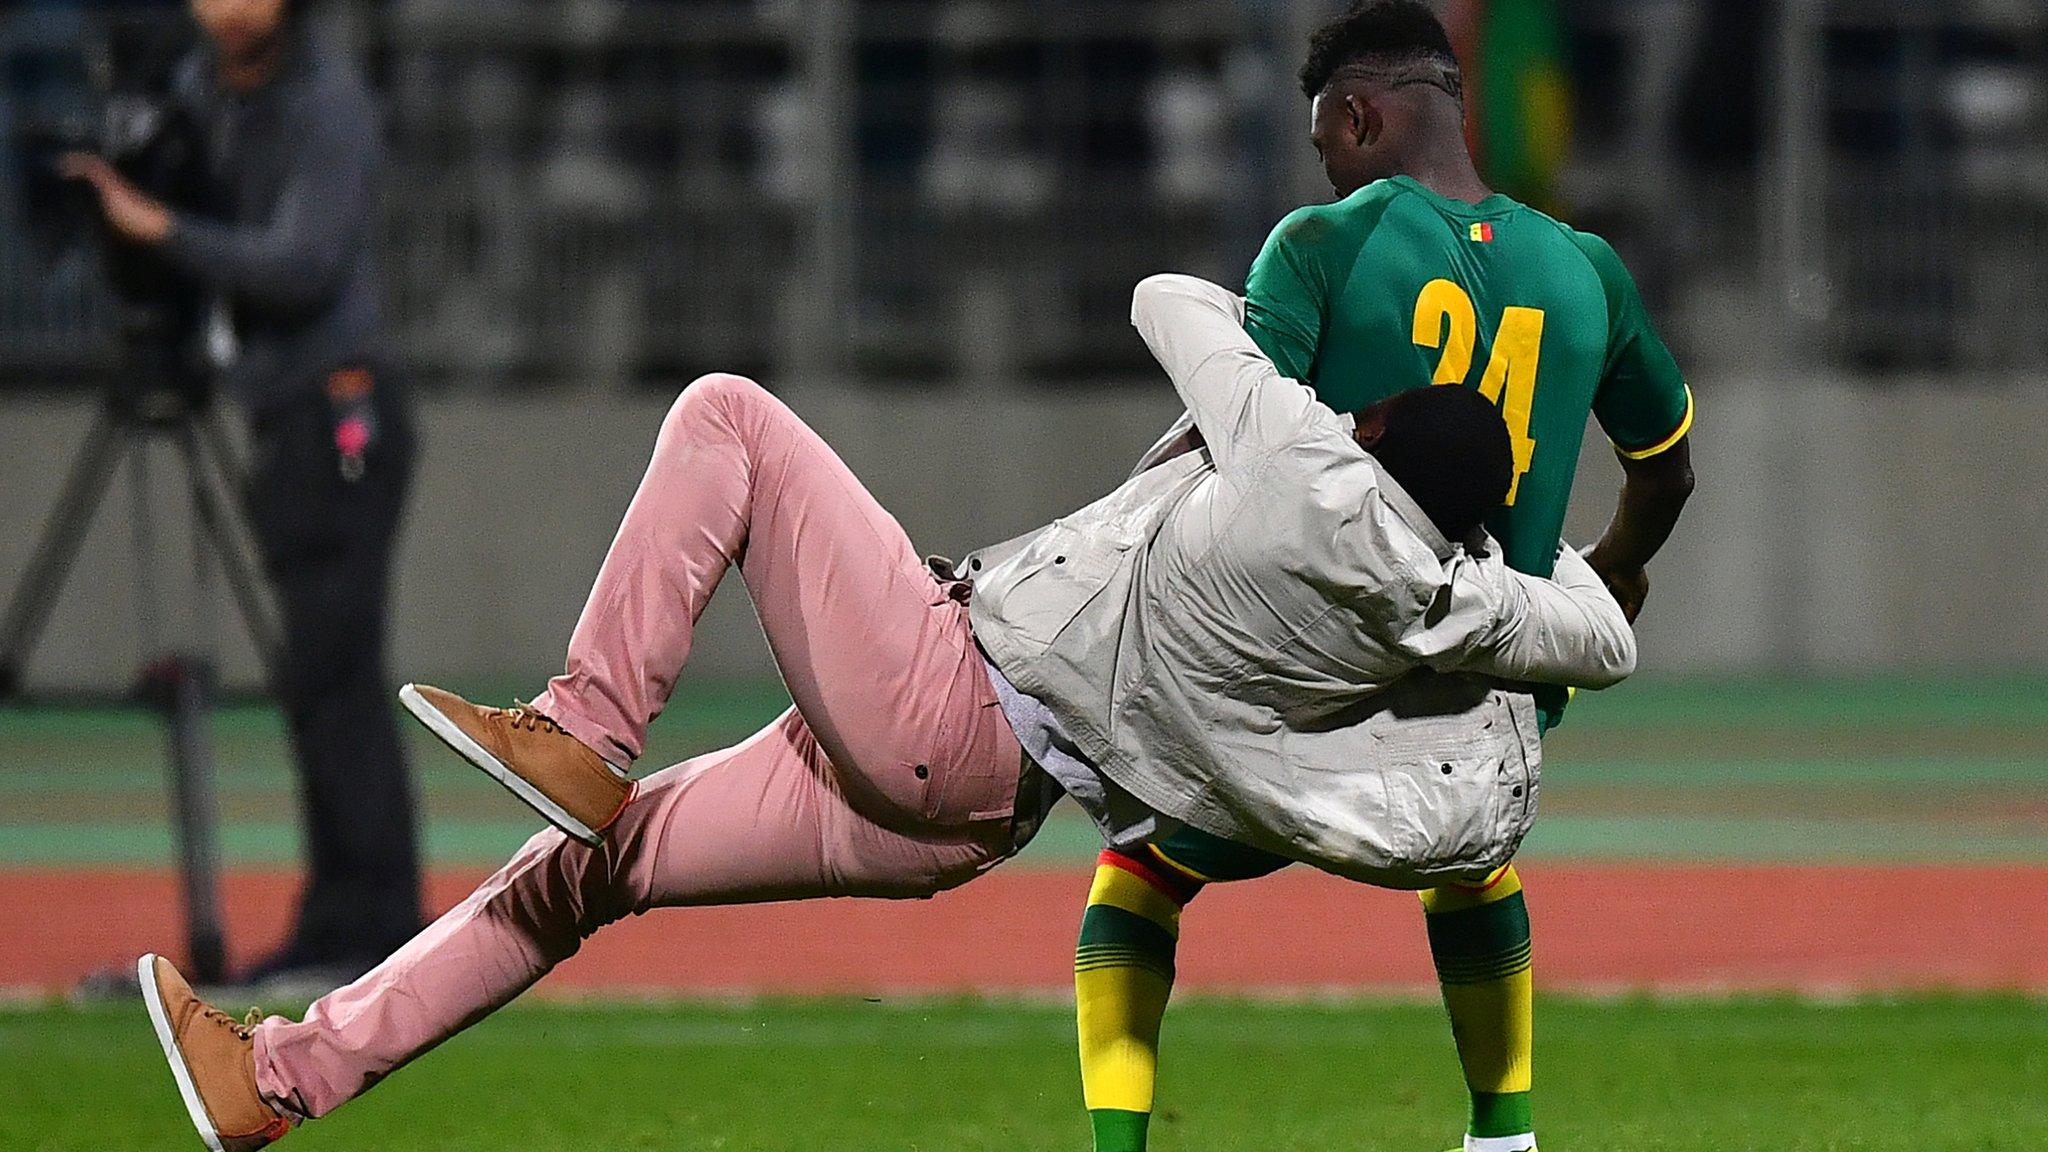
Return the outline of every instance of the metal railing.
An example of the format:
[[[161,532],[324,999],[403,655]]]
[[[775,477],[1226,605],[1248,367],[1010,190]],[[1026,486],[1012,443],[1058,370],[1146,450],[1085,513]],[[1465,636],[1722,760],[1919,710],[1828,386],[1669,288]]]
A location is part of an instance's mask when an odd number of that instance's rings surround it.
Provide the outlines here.
[[[491,385],[531,381],[609,383],[719,369],[946,378],[1127,375],[1143,355],[1123,323],[1124,293],[1138,276],[1171,265],[1237,273],[1281,199],[1260,195],[1263,133],[1233,77],[1251,50],[1237,3],[937,4],[671,4],[633,3],[345,6],[340,29],[385,96],[391,155],[384,200],[384,258],[397,352],[420,375]],[[91,363],[104,324],[89,266],[60,281],[40,273],[18,226],[0,246],[0,361],[12,374]],[[0,52],[62,49],[63,38],[40,26],[0,45]]]
[[[1758,200],[1776,205],[1763,236],[1776,257],[1777,295],[1793,325],[1793,348],[1814,359],[1872,372],[2048,368],[2048,331],[2024,318],[2048,310],[2048,7],[1996,0],[1936,5],[1904,0],[1789,0],[1782,6],[1777,79],[1777,136]]]
[[[1333,4],[1317,0],[923,0],[468,2],[330,3],[327,29],[361,59],[385,99],[392,157],[384,205],[384,257],[396,349],[418,375],[468,386],[618,386],[727,368],[767,374],[933,380],[1110,379],[1143,375],[1145,360],[1124,319],[1128,286],[1145,273],[1173,267],[1236,282],[1272,220],[1315,190],[1291,77],[1302,29]],[[1752,177],[1686,173],[1671,162],[1676,70],[1686,54],[1650,48],[1698,31],[1692,0],[1589,4],[1638,68],[1618,137],[1581,149],[1580,202],[1645,276],[1666,326],[1706,372],[1726,346],[1690,302],[1708,297],[1780,325],[1783,352],[1869,370],[2048,366],[2045,326],[2011,321],[2048,304],[2048,13],[2029,3],[1926,5],[1903,0],[1787,0],[1777,55],[1765,63],[1771,137]],[[88,260],[47,267],[7,193],[0,199],[0,378],[76,375],[98,363],[107,315]],[[0,16],[0,133],[22,118],[21,61],[62,55],[81,35],[79,24]],[[1875,151],[1841,126],[1858,118],[1903,126]]]

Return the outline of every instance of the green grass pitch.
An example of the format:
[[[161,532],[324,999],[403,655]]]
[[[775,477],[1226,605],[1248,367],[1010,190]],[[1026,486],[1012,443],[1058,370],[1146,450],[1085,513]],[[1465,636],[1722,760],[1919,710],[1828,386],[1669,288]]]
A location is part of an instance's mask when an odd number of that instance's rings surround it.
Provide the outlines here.
[[[1086,1150],[1068,1008],[1053,1004],[773,1002],[739,1005],[516,1006],[459,1037],[343,1110],[290,1136],[284,1148],[341,1150],[764,1149],[1064,1150]],[[1832,1152],[2022,1152],[2048,1147],[2048,1003],[1988,996],[1824,1005],[1789,1001],[1548,1001],[1539,1005],[1538,1127],[1553,1152]],[[1167,1023],[1165,1085],[1153,1143],[1157,1151],[1391,1150],[1437,1152],[1457,1142],[1464,1101],[1442,1016],[1434,1005],[1373,1002],[1293,1005],[1197,1000],[1178,1005]],[[198,1148],[139,1007],[0,1009],[0,1148],[64,1151]]]

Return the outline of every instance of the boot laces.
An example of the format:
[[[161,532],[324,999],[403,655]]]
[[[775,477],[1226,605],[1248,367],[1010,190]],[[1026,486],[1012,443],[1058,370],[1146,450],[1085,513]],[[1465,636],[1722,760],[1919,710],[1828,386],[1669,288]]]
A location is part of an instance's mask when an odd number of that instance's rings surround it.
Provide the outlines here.
[[[225,1028],[234,1034],[239,1040],[246,1041],[252,1039],[254,1029],[261,1023],[263,1016],[260,1010],[253,1007],[249,1009],[243,1020],[238,1022],[226,1012],[211,1005],[201,1002],[201,1014],[204,1019],[217,1026]]]
[[[511,727],[550,734],[560,734],[563,730],[553,720],[533,709],[529,704],[515,700],[515,706],[505,710]]]

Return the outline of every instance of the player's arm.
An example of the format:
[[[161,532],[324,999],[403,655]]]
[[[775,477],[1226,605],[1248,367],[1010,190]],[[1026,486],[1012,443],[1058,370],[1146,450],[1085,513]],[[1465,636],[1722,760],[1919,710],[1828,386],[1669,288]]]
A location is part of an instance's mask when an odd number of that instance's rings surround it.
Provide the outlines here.
[[[1602,382],[1593,404],[1595,415],[1617,450],[1625,475],[1615,515],[1599,541],[1588,551],[1587,560],[1615,593],[1630,621],[1635,619],[1649,590],[1646,566],[1668,538],[1695,486],[1688,438],[1694,418],[1693,398],[1673,357],[1650,322],[1634,283],[1612,248],[1597,236],[1577,232],[1573,238],[1599,275],[1609,310],[1609,342]]]
[[[1615,514],[1598,542],[1588,551],[1587,560],[1609,585],[1631,622],[1637,617],[1648,592],[1647,564],[1667,540],[1693,490],[1695,484],[1688,439],[1682,437],[1663,452],[1640,460],[1621,454],[1624,477]]]
[[[354,254],[361,248],[374,202],[379,149],[374,111],[354,100],[324,106],[318,117],[306,124],[286,162],[284,184],[270,219],[257,223],[229,223],[187,214],[178,214],[160,250],[170,263],[205,283],[237,293],[245,307],[283,314],[299,314],[329,305],[344,289]]]
[[[1235,461],[1279,443],[1298,430],[1316,403],[1305,387],[1281,377],[1270,360],[1258,349],[1243,327],[1242,300],[1223,288],[1195,277],[1168,274],[1149,277],[1134,290],[1132,321],[1173,383],[1219,469],[1229,469]]]
[[[1273,229],[1247,275],[1245,328],[1283,376],[1306,383],[1311,381],[1326,322],[1329,281],[1324,265],[1336,224],[1329,218],[1330,206],[1312,205],[1292,212]]]
[[[1330,226],[1324,218],[1328,206],[1308,206],[1288,215],[1272,231],[1248,274],[1243,324],[1255,343],[1284,377],[1308,383],[1323,333],[1327,278],[1322,269]],[[1202,435],[1186,413],[1148,448],[1130,474],[1136,475],[1156,465],[1202,447]]]
[[[1634,634],[1618,603],[1585,559],[1568,547],[1561,549],[1552,578],[1533,577],[1509,568],[1496,552],[1484,558],[1464,558],[1452,564],[1449,579],[1423,611],[1394,638],[1397,647],[1424,665],[1441,672],[1468,672],[1513,681],[1602,689],[1633,673],[1638,655]]]

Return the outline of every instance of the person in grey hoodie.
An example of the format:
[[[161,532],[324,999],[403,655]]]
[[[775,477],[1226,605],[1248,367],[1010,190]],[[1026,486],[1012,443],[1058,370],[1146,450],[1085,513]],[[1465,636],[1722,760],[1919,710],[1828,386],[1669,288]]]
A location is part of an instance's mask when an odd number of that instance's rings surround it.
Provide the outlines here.
[[[412,424],[401,386],[385,357],[374,227],[382,148],[377,108],[361,76],[303,25],[290,0],[191,0],[207,42],[180,70],[178,94],[205,127],[207,204],[170,206],[153,200],[97,156],[67,156],[64,171],[93,185],[114,238],[152,253],[214,294],[234,351],[223,380],[248,415],[254,444],[248,506],[267,572],[280,596],[285,637],[281,693],[300,777],[308,871],[292,933],[281,949],[246,975],[319,989],[353,978],[414,933],[422,921],[414,794],[390,701],[384,654],[393,554],[414,458]]]

